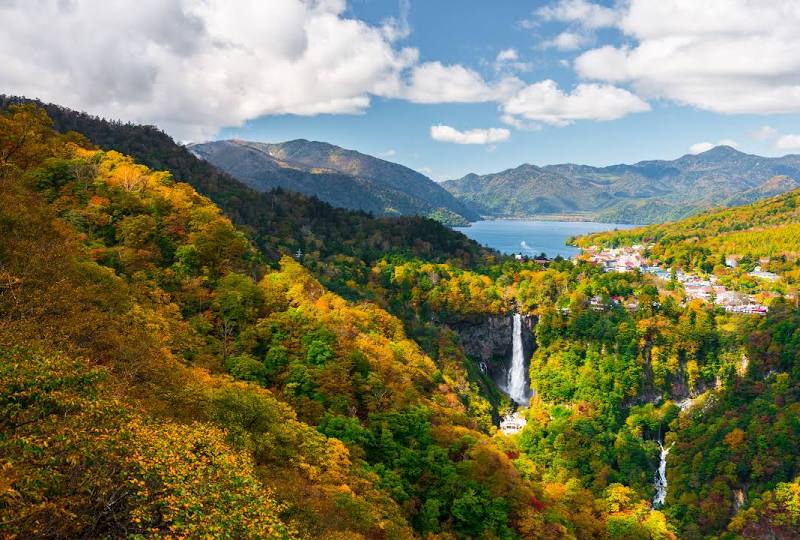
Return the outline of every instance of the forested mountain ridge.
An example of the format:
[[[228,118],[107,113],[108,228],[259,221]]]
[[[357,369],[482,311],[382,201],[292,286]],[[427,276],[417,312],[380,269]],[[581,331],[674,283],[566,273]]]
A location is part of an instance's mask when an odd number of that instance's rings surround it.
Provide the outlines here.
[[[81,149],[79,136],[56,136],[34,109],[17,109],[1,117],[2,168],[0,330],[2,357],[3,486],[2,534],[49,537],[155,535],[334,538],[345,532],[351,537],[413,537],[409,519],[419,514],[418,530],[456,529],[470,536],[485,530],[508,531],[508,511],[538,522],[520,502],[545,496],[513,472],[508,458],[476,430],[447,388],[447,374],[433,382],[434,365],[403,333],[399,322],[381,310],[351,306],[326,291],[297,263],[285,259],[279,271],[267,273],[253,247],[209,201],[165,173],[153,172],[116,153]],[[436,491],[424,513],[411,508],[407,519],[399,504],[420,489]],[[492,486],[468,464],[485,458],[495,463],[506,482]],[[421,444],[433,461],[419,469],[400,468],[416,455]],[[285,399],[319,426],[318,430],[299,420]],[[451,504],[464,506],[461,520],[452,521]],[[419,470],[437,470],[434,478],[419,477]],[[262,387],[276,381],[277,396]],[[446,486],[466,488],[460,495]],[[339,416],[353,409],[359,416]]]
[[[663,263],[706,272],[729,273],[748,271],[759,265],[765,270],[771,270],[783,276],[785,285],[796,286],[800,278],[800,190],[796,190],[742,206],[712,210],[680,221],[624,230],[593,234],[576,239],[576,244],[583,247],[594,245],[612,247],[639,244],[648,245],[648,256]],[[731,259],[736,261],[737,269],[729,268]]]
[[[296,140],[275,144],[236,140],[224,140],[190,145],[189,150],[256,189],[263,191],[278,187],[316,196],[336,206],[367,211],[380,215],[423,215],[442,219],[451,224],[465,224],[479,217],[433,180],[407,167],[327,143],[303,140]]]
[[[259,192],[194,155],[156,127],[111,121],[56,105],[12,96],[0,96],[0,108],[16,103],[33,103],[45,109],[59,132],[75,131],[84,135],[99,148],[119,151],[156,170],[167,170],[178,180],[188,183],[215,202],[236,224],[244,229],[270,261],[277,261],[282,255],[302,253],[305,264],[330,285],[334,280],[342,282],[354,276],[364,277],[370,263],[386,255],[400,254],[425,258],[429,260],[473,263],[495,254],[463,235],[433,220],[416,216],[374,217],[366,213],[337,208],[316,198],[278,188],[268,192]]]
[[[482,176],[471,174],[460,179],[443,182],[443,186],[475,210],[487,215],[498,217],[518,217],[547,214],[569,214],[608,222],[649,223],[678,219],[714,206],[742,204],[795,188],[800,181],[800,156],[791,154],[777,159],[747,154],[726,146],[718,146],[700,154],[683,156],[674,160],[656,160],[600,167],[570,164],[562,164],[540,167],[526,164],[516,168]]]
[[[800,527],[797,446],[800,442],[800,322],[794,305],[778,294],[764,317],[732,314],[688,298],[680,285],[638,272],[608,272],[584,261],[553,261],[547,266],[463,249],[458,235],[441,238],[446,254],[428,260],[433,246],[383,235],[388,254],[357,243],[347,255],[336,255],[333,245],[287,257],[261,250],[210,201],[166,172],[153,171],[114,151],[99,151],[77,133],[56,134],[40,110],[24,106],[0,114],[0,379],[0,460],[0,532],[21,537],[211,536],[309,538],[597,538],[622,539],[789,538]],[[519,412],[529,422],[517,436],[497,433],[481,368],[460,346],[458,323],[508,315],[513,309],[535,321],[530,379],[537,395]],[[752,212],[752,222],[791,226],[797,201],[787,194]],[[666,504],[658,509],[651,503],[661,444],[670,448]],[[283,246],[298,233],[280,228],[282,215],[270,208],[276,228],[261,230],[263,246]],[[707,238],[736,228],[735,220],[711,217]],[[340,210],[338,215],[361,216],[368,231],[379,231],[382,221]],[[456,234],[424,218],[422,232]],[[326,281],[354,296],[349,302],[325,286]]]
[[[609,505],[582,488],[542,479],[508,439],[493,437],[488,405],[466,376],[466,360],[453,342],[444,341],[435,360],[405,335],[402,322],[371,303],[350,303],[324,288],[305,268],[287,256],[272,270],[252,244],[210,201],[166,172],[153,171],[116,152],[94,150],[79,133],[56,134],[41,109],[15,106],[0,116],[0,336],[1,473],[0,528],[1,534],[22,537],[219,536],[235,538],[478,538],[590,538],[620,519],[670,539],[663,516],[635,500]]]

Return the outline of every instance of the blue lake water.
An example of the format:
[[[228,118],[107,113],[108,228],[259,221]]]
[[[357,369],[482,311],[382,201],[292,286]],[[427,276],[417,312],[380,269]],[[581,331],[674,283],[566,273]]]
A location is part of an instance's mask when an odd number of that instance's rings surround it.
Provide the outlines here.
[[[579,249],[564,244],[570,237],[595,232],[631,228],[635,225],[589,222],[514,220],[487,220],[475,222],[469,227],[459,227],[455,229],[482,244],[507,254],[521,254],[529,256],[536,256],[543,252],[550,258],[558,256],[569,258],[579,253]]]

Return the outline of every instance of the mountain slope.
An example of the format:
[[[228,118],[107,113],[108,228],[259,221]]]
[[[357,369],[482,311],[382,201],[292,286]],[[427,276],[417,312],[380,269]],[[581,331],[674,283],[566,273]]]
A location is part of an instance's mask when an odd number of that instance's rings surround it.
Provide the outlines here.
[[[296,140],[278,144],[272,144],[235,140],[228,140],[191,145],[189,150],[256,189],[263,191],[276,187],[282,187],[317,197],[336,206],[373,212],[382,215],[421,215],[441,217],[448,216],[448,222],[475,220],[478,216],[431,179],[406,167],[327,143],[302,140]]]
[[[0,95],[0,110],[12,104],[33,103],[43,108],[52,119],[56,130],[61,132],[74,131],[81,133],[97,146],[106,150],[116,150],[133,157],[139,162],[153,169],[169,171],[176,179],[190,184],[217,204],[227,216],[249,233],[262,252],[275,262],[284,254],[295,254],[298,250],[310,256],[303,262],[319,275],[331,276],[330,264],[350,265],[344,270],[351,276],[360,269],[347,261],[351,258],[368,263],[387,254],[399,253],[435,260],[459,260],[467,262],[482,258],[490,253],[462,234],[429,219],[413,216],[375,218],[364,213],[334,207],[316,198],[280,189],[264,192],[256,191],[204,160],[200,159],[156,127],[111,121],[56,105],[18,97]]]
[[[192,153],[225,171],[257,191],[267,191],[279,187],[312,196],[316,196],[334,206],[364,211],[379,215],[386,214],[387,205],[382,193],[367,181],[332,170],[312,170],[275,159],[259,149],[236,141],[220,141],[189,146]]]
[[[539,167],[527,164],[498,173],[480,176],[473,174],[443,183],[445,188],[462,200],[485,213],[494,216],[527,216],[539,214],[577,214],[603,221],[614,222],[649,223],[681,218],[713,206],[741,204],[792,189],[800,180],[800,155],[789,155],[778,158],[768,158],[742,153],[728,146],[719,146],[700,154],[683,156],[675,160],[657,160],[603,167],[569,164],[562,164]],[[781,176],[785,180],[772,180]]]
[[[653,244],[648,250],[651,256],[665,263],[720,273],[726,265],[726,257],[735,255],[739,260],[739,267],[749,270],[763,259],[762,268],[787,276],[790,283],[796,283],[800,274],[797,270],[797,262],[800,258],[800,188],[780,195],[738,207],[711,210],[676,222],[672,222],[631,229],[598,233],[578,238],[575,243],[583,248],[593,245],[614,247],[622,245]]]
[[[32,106],[0,113],[0,399],[3,499],[0,509],[0,536],[20,538],[220,537],[245,538],[596,538],[599,531],[614,530],[633,504],[599,505],[581,485],[544,480],[520,455],[515,442],[495,436],[484,422],[486,404],[462,378],[465,365],[438,363],[405,335],[400,321],[372,303],[350,303],[325,288],[299,263],[287,256],[273,270],[263,265],[253,245],[211,201],[164,171],[153,171],[116,152],[87,148],[85,138],[54,133],[45,114]],[[647,537],[672,539],[663,516],[638,503],[631,521]]]

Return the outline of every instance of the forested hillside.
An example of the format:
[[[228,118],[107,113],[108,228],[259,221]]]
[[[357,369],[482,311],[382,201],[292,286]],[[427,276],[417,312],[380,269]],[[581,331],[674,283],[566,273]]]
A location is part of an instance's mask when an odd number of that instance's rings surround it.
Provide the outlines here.
[[[0,115],[0,406],[1,437],[0,532],[15,537],[103,537],[142,536],[316,538],[792,538],[800,526],[797,447],[800,442],[800,319],[792,301],[775,294],[766,315],[738,315],[687,297],[680,283],[637,272],[608,272],[588,262],[552,261],[547,265],[496,257],[429,220],[379,220],[318,205],[351,220],[353,241],[285,255],[299,233],[281,227],[280,205],[261,210],[275,229],[239,230],[217,205],[166,171],[155,171],[114,150],[100,150],[78,133],[58,134],[41,108],[14,106]],[[464,349],[460,328],[517,311],[533,321],[535,348],[529,365],[534,398],[517,412],[528,422],[518,435],[503,435],[494,425],[511,404]],[[793,194],[674,225],[686,234],[671,244],[659,228],[578,242],[654,242],[653,253],[737,234],[794,226]],[[652,504],[661,448],[669,448],[665,503]],[[415,236],[446,230],[438,245]],[[348,294],[349,300],[330,290],[326,282]]]
[[[721,274],[749,272],[757,265],[782,275],[786,284],[795,286],[800,280],[800,199],[800,191],[796,190],[784,194],[740,207],[710,211],[681,221],[639,228],[595,234],[577,239],[576,243],[584,247],[595,245],[612,247],[637,244],[647,244],[650,257],[666,264]],[[731,258],[736,261],[737,270],[726,268]]]
[[[315,196],[338,207],[369,211],[377,215],[421,215],[435,218],[451,225],[466,225],[480,217],[430,178],[401,165],[323,142],[299,140],[276,144],[236,140],[225,140],[190,145],[189,150],[257,190],[264,191],[279,187]]]
[[[250,236],[265,255],[274,260],[285,254],[294,254],[300,249],[309,259],[309,264],[317,260],[334,262],[350,256],[351,261],[373,260],[388,253],[401,253],[436,260],[459,259],[472,261],[489,253],[473,241],[433,220],[421,217],[376,218],[366,213],[335,208],[319,199],[280,189],[263,193],[252,189],[205,161],[198,158],[156,127],[111,121],[51,104],[10,96],[0,96],[0,108],[15,103],[34,103],[44,108],[53,120],[55,129],[60,132],[77,131],[101,149],[118,151],[155,170],[168,170],[175,179],[188,183],[215,202],[228,216]]]
[[[718,146],[699,154],[688,154],[674,160],[654,160],[600,167],[568,163],[540,167],[528,164],[496,173],[484,175],[471,174],[442,184],[464,202],[483,214],[502,217],[520,217],[551,214],[576,216],[612,223],[656,223],[683,218],[715,206],[745,204],[794,189],[800,185],[800,156],[794,155],[773,158],[746,154],[728,146]]]
[[[3,377],[0,392],[3,414],[1,527],[4,534],[22,537],[89,537],[142,535],[334,538],[399,538],[428,534],[464,537],[588,537],[596,534],[620,507],[587,507],[589,493],[541,480],[508,440],[491,438],[487,404],[466,381],[463,360],[435,361],[405,336],[401,321],[370,304],[351,304],[325,289],[298,263],[287,257],[272,271],[247,238],[208,200],[164,172],[155,172],[118,153],[93,150],[79,134],[56,135],[43,111],[24,106],[0,115],[0,197],[0,321]],[[664,530],[657,514],[645,509],[633,518],[649,530]]]
[[[794,449],[800,442],[800,318],[792,300],[774,299],[766,316],[730,314],[709,303],[688,299],[681,286],[648,274],[607,272],[589,263],[555,262],[547,268],[509,262],[474,272],[416,261],[380,264],[373,283],[397,310],[401,305],[406,318],[422,322],[433,316],[451,320],[499,309],[508,301],[535,318],[536,349],[530,362],[530,381],[536,393],[524,415],[528,422],[517,440],[520,454],[530,460],[537,474],[544,482],[561,482],[587,490],[585,497],[622,505],[626,512],[606,522],[605,536],[616,538],[666,538],[667,532],[656,533],[631,518],[650,508],[661,447],[670,448],[666,468],[668,488],[661,511],[668,517],[669,528],[681,538],[793,538],[800,525],[798,518],[800,461]]]

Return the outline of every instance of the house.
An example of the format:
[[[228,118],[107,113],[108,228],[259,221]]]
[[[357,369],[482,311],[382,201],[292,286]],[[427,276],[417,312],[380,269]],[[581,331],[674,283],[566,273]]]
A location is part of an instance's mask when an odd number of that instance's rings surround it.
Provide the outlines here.
[[[756,266],[753,272],[749,273],[750,276],[770,281],[776,281],[780,279],[779,275],[774,273],[762,270],[761,266]]]
[[[603,300],[600,296],[593,296],[590,301],[590,308],[596,311],[602,311],[606,309],[606,305]]]
[[[500,431],[507,435],[519,433],[523,429],[527,422],[524,418],[521,417],[518,413],[514,412],[505,416],[500,423]]]

